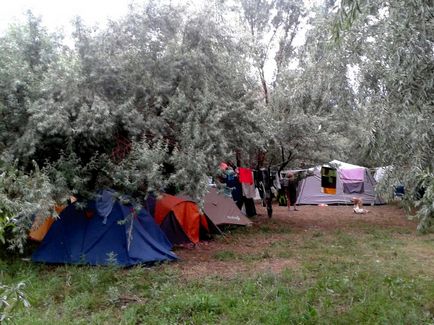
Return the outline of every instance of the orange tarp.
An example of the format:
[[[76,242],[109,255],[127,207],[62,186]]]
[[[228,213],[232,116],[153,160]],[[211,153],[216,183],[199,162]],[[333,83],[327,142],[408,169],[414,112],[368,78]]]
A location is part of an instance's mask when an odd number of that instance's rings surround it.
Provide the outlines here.
[[[52,218],[54,217],[48,216],[41,225],[39,221],[41,219],[37,217],[36,217],[31,229],[29,236],[32,240],[38,241],[42,241],[56,219]],[[58,214],[60,214],[66,206],[61,205],[57,205],[56,204],[55,209]]]
[[[199,242],[200,238],[200,226],[204,227],[209,232],[208,224],[205,216],[201,214],[196,203],[191,201],[179,198],[165,193],[161,198],[157,200],[155,212],[155,220],[157,224],[161,224],[170,211],[172,211],[187,237],[195,244]]]

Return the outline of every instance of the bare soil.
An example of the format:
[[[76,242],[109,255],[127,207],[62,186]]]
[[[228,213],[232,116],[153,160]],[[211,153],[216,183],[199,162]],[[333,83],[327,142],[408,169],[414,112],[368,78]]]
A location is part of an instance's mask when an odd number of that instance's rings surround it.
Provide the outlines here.
[[[278,273],[287,268],[298,268],[301,264],[301,256],[286,257],[266,256],[261,257],[266,248],[281,242],[290,242],[292,246],[302,245],[309,238],[316,235],[323,236],[333,236],[338,230],[353,236],[358,236],[364,234],[371,229],[393,228],[395,236],[412,237],[417,236],[416,232],[417,222],[409,220],[404,211],[395,205],[369,206],[364,207],[370,211],[366,214],[355,214],[351,206],[298,206],[299,211],[290,211],[285,207],[273,206],[273,215],[271,219],[267,217],[265,208],[257,203],[256,207],[258,215],[252,219],[253,223],[250,229],[243,231],[236,231],[210,241],[202,242],[190,249],[183,248],[175,250],[181,261],[175,265],[184,277],[193,278],[212,275],[230,277],[235,277],[241,273],[252,273],[268,271]],[[218,257],[225,252],[232,254],[227,259]],[[254,256],[243,260],[243,256]]]
[[[379,206],[371,206],[365,207],[369,212],[365,214],[354,214],[352,206],[327,206],[323,207],[317,206],[304,206],[298,207],[299,211],[289,211],[284,207],[275,207],[276,214],[273,217],[280,220],[287,220],[296,228],[301,230],[313,228],[319,228],[323,230],[334,230],[338,228],[353,228],[354,224],[362,222],[368,224],[382,226],[391,226],[409,228],[416,228],[417,223],[409,220],[406,216],[404,210],[394,205],[383,205]]]

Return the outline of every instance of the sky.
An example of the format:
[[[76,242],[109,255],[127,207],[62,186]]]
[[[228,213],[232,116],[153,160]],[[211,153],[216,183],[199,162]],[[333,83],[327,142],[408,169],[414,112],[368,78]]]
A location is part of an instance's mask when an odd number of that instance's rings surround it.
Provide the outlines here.
[[[0,33],[5,31],[10,23],[24,20],[24,14],[29,8],[37,16],[42,16],[43,24],[53,31],[57,30],[63,26],[68,29],[73,18],[79,15],[87,22],[92,24],[97,23],[102,23],[109,18],[116,18],[124,15],[127,11],[127,7],[129,0],[11,0],[4,0],[1,6],[0,15]]]
[[[12,23],[25,21],[25,12],[30,9],[35,16],[41,16],[43,25],[47,27],[50,32],[62,31],[66,38],[66,44],[71,45],[68,41],[68,35],[72,35],[73,27],[71,23],[76,16],[80,16],[86,24],[94,25],[96,24],[103,25],[109,19],[116,19],[126,14],[128,10],[128,5],[132,2],[139,2],[144,0],[3,0],[0,12],[0,35],[6,31],[8,26]],[[297,35],[294,41],[294,45],[298,46],[304,43],[306,27],[304,26]],[[207,0],[169,0],[175,3],[179,2],[185,5],[197,6]],[[271,61],[266,64],[266,79],[270,81],[273,77],[273,62]],[[324,0],[304,0],[306,7],[310,7],[323,1]]]
[[[24,14],[29,8],[37,16],[42,16],[43,24],[53,31],[57,30],[63,27],[68,30],[74,17],[80,16],[89,24],[93,24],[97,23],[102,24],[109,18],[117,18],[127,13],[128,4],[132,0],[3,0],[1,5],[0,16],[0,33],[4,32],[9,24],[15,22],[24,20]],[[321,0],[304,0],[307,6]],[[190,3],[200,2],[200,0],[189,0]],[[185,0],[181,2],[186,4]]]

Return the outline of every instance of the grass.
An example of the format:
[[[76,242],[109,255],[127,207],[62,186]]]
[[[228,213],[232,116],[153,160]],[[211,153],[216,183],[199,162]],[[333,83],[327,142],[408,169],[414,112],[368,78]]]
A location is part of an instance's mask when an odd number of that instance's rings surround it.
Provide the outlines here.
[[[18,259],[0,261],[0,282],[6,284],[27,281],[26,294],[32,306],[28,309],[18,309],[14,316],[15,324],[241,324],[434,324],[434,268],[432,256],[434,249],[432,237],[426,237],[404,232],[400,229],[380,227],[361,227],[355,232],[348,230],[317,230],[301,234],[273,230],[278,228],[278,221],[274,220],[263,229],[258,227],[233,233],[217,241],[230,242],[233,238],[236,245],[210,254],[210,259],[229,266],[235,263],[242,263],[249,271],[230,276],[218,273],[200,274],[196,277],[185,276],[176,264],[166,264],[150,268],[141,266],[128,269],[120,269],[113,267],[62,266],[58,267],[38,265]],[[237,249],[237,245],[243,245],[243,240],[264,239],[266,235],[278,235],[279,239],[268,243],[265,247],[241,253]],[[261,261],[270,264],[279,259],[297,259],[297,267],[288,267],[278,271],[264,270],[258,271],[257,266]]]

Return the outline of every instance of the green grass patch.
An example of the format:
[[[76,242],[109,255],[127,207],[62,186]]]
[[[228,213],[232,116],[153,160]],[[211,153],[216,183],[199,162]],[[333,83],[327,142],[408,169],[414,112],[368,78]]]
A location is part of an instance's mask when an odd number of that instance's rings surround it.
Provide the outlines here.
[[[213,260],[226,262],[229,268],[232,262],[244,265],[244,269],[251,270],[230,277],[217,273],[201,274],[196,277],[187,277],[174,264],[165,264],[151,268],[140,266],[127,269],[112,267],[65,266],[58,267],[39,265],[17,259],[0,260],[0,283],[8,284],[26,281],[25,293],[32,306],[28,309],[20,308],[15,311],[13,321],[18,324],[248,324],[434,324],[434,281],[428,272],[432,262],[420,255],[421,249],[428,251],[433,248],[431,238],[420,236],[400,236],[395,229],[385,229],[376,227],[353,232],[342,230],[328,232],[318,231],[301,236],[290,232],[285,233],[279,232],[279,240],[273,241],[264,247],[257,246],[237,250],[245,241],[252,244],[254,238],[264,239],[272,230],[246,230],[218,240],[230,240],[230,236],[240,236],[227,249],[210,253]],[[297,267],[282,269],[272,272],[272,264],[286,259],[297,259]],[[255,267],[264,260],[271,266],[262,272]],[[272,221],[267,227],[278,227],[278,221]],[[419,254],[411,254],[416,249]]]

